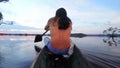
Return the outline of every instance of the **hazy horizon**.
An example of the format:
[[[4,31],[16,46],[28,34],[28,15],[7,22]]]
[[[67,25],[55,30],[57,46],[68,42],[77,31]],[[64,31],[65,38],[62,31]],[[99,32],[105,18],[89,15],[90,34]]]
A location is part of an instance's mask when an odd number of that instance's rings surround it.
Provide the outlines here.
[[[73,25],[72,32],[82,33],[91,34],[101,34],[103,30],[104,30],[110,27],[115,27],[119,28],[120,26],[120,10],[119,5],[120,7],[120,1],[118,0],[89,0],[71,0],[67,1],[59,0],[55,1],[51,0],[28,0],[30,1],[22,0],[9,0],[9,2],[3,3],[5,2],[1,2],[0,5],[0,11],[3,15],[3,21],[12,21],[16,22],[16,23],[21,25],[28,26],[35,28],[44,29],[44,27],[46,24],[49,18],[55,16],[55,12],[58,8],[63,7],[67,10],[68,16],[72,21]],[[0,31],[2,30],[1,27],[1,26],[5,26],[4,24],[2,25],[0,25]],[[23,29],[24,31],[24,28]]]

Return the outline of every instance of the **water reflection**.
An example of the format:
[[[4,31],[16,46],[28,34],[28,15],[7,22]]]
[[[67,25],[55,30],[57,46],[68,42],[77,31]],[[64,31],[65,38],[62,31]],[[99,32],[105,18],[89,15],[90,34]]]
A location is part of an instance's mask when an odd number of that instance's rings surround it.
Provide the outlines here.
[[[24,40],[24,41],[31,40],[31,38],[35,39],[34,38],[33,36],[1,36],[0,34],[0,40],[6,41],[7,40],[11,41]]]
[[[108,44],[110,46],[115,46],[120,45],[120,37],[104,37],[103,42]]]
[[[29,68],[31,65],[33,61],[36,57],[36,53],[34,47],[34,45],[39,44],[40,47],[42,48],[44,45],[44,43],[42,42],[34,44],[34,37],[30,37],[26,36],[26,37],[21,36],[23,37],[16,36],[18,37],[14,36],[16,37],[9,36],[11,37],[7,36],[1,36],[0,43],[0,68]],[[71,38],[71,39],[81,51],[83,54],[90,62],[101,66],[101,68],[118,68],[120,67],[119,63],[120,65],[120,46],[116,45],[118,47],[110,47],[105,45],[107,44],[103,43],[103,39],[108,39],[112,40],[112,38],[104,37],[87,37],[81,38],[73,37],[75,38]],[[114,40],[119,39],[120,41],[120,38],[116,37],[115,36]],[[25,38],[26,40],[21,39],[21,38]],[[16,40],[11,40],[10,38],[14,39]],[[106,42],[108,45],[107,41]],[[95,66],[94,68],[96,68]]]
[[[86,37],[82,38],[73,38],[73,42],[78,46],[83,54],[87,59],[87,60],[91,61],[89,62],[91,63],[95,66],[97,65],[98,66],[100,67],[94,67],[95,68],[120,68],[120,64],[119,66],[120,62],[120,46],[110,47],[109,48],[108,44],[103,43],[103,38],[105,37]]]
[[[0,51],[0,68],[4,68],[1,66],[2,64],[3,59],[4,61],[4,57],[3,57],[1,52]]]
[[[35,51],[33,47],[34,47],[33,40],[34,37],[20,37],[16,36],[18,37],[14,36],[16,37],[9,36],[11,37],[7,36],[1,36],[0,38],[3,38],[1,39],[0,40],[0,68],[29,68],[35,57],[36,56]],[[15,40],[10,40],[13,39]],[[24,40],[25,39],[27,40]]]
[[[115,27],[116,28],[110,27],[109,28],[103,31],[103,34],[107,36],[103,39],[103,42],[108,44],[110,46],[115,46],[120,45],[120,29],[119,29]]]

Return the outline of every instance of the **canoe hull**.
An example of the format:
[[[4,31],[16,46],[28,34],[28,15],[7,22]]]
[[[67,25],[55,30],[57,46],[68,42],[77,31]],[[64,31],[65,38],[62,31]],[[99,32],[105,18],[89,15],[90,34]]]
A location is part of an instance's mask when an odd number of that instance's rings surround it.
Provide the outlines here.
[[[80,51],[75,45],[74,47],[74,52],[71,56],[66,58],[66,57],[61,56],[63,55],[52,55],[48,54],[49,51],[47,47],[45,46],[39,53],[38,57],[36,58],[31,67],[32,68],[91,68],[89,63],[88,62],[84,57]]]

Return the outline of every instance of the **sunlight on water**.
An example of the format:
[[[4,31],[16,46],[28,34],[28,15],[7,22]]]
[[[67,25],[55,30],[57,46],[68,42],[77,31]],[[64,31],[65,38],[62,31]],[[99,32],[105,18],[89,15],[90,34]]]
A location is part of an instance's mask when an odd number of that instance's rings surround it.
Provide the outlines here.
[[[20,36],[22,37],[18,36],[0,36],[0,40],[10,40],[8,41],[12,40],[10,41],[22,40],[26,40],[27,41],[32,39],[33,41],[34,37],[30,36]]]

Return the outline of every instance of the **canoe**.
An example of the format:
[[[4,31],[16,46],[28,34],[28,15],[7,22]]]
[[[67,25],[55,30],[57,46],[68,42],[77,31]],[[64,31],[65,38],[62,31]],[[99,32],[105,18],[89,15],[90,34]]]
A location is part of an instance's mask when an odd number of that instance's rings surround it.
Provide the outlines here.
[[[49,51],[47,47],[45,45],[43,48],[39,53],[37,57],[34,61],[31,67],[32,68],[91,68],[91,66],[82,54],[79,49],[75,46],[74,45],[74,50],[72,51],[74,51],[72,55],[68,57],[65,57],[62,55],[49,54]]]

